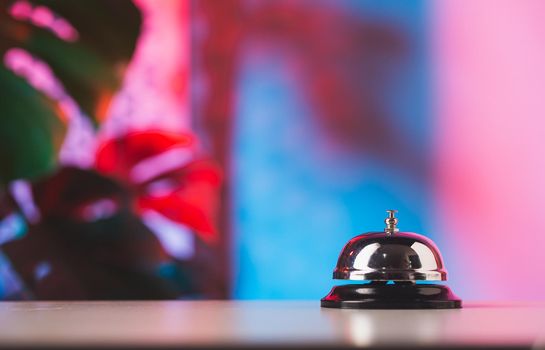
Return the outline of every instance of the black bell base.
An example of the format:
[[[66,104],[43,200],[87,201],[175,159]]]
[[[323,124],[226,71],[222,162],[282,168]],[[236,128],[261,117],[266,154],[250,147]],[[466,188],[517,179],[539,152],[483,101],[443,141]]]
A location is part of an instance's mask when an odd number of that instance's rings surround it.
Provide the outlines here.
[[[358,309],[450,309],[462,307],[462,302],[446,285],[430,284],[399,283],[389,284],[378,282],[372,282],[367,284],[353,284],[337,286],[333,287],[330,293],[321,300],[321,306],[327,308]]]

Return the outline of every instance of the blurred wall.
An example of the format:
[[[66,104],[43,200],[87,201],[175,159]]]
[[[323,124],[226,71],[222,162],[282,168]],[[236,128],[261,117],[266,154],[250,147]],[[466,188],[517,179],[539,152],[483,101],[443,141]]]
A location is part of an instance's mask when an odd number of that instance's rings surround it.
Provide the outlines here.
[[[399,209],[400,229],[422,233],[434,239],[443,253],[450,276],[449,285],[465,300],[541,300],[544,294],[545,240],[539,221],[545,205],[545,162],[540,152],[545,145],[544,111],[545,51],[544,1],[537,0],[446,0],[442,1],[362,0],[138,0],[132,15],[143,19],[134,29],[135,50],[122,87],[109,108],[80,108],[88,94],[73,99],[55,76],[63,78],[62,65],[47,65],[68,57],[66,52],[50,50],[51,56],[36,57],[18,47],[34,42],[23,35],[13,51],[11,42],[0,42],[5,67],[28,81],[27,91],[40,91],[58,104],[52,118],[68,130],[52,137],[63,148],[51,157],[55,167],[39,177],[10,177],[0,190],[0,293],[3,298],[44,298],[37,286],[51,287],[55,297],[66,298],[64,284],[89,275],[62,259],[64,252],[93,270],[96,264],[77,252],[55,250],[47,232],[70,236],[84,227],[109,239],[126,232],[110,253],[113,260],[128,254],[135,265],[142,263],[142,252],[156,251],[158,258],[151,262],[153,276],[184,283],[162,297],[231,297],[243,299],[319,299],[335,282],[330,278],[338,253],[348,239],[363,232],[383,229],[384,209]],[[100,48],[106,36],[127,43],[120,34],[131,25],[127,10],[124,23],[115,16],[98,28],[88,13],[65,2],[51,3],[52,8],[67,5],[65,18],[26,1],[14,1],[14,7],[2,6],[2,20],[29,22],[31,28],[48,28],[58,35],[53,41],[85,50]],[[20,128],[13,108],[6,115],[4,133],[11,136],[42,129]],[[124,209],[140,229],[104,225]],[[89,37],[64,37],[53,30],[60,22],[68,30],[95,33]],[[154,285],[142,280],[115,298],[138,297],[138,288]],[[123,203],[103,200],[106,184],[123,195]],[[141,162],[149,177],[142,183],[127,177]],[[99,294],[78,294],[77,298],[101,298],[116,289],[104,283]],[[96,1],[92,8],[124,6],[133,7],[133,2]],[[15,159],[24,153],[3,148],[0,152]],[[72,220],[82,225],[71,231],[60,227]],[[74,269],[74,274],[58,275],[63,268]],[[51,201],[35,201],[44,192]],[[89,117],[96,117],[99,127],[93,128]],[[222,176],[215,163],[220,163],[225,180],[221,188]],[[3,105],[14,106],[12,99],[2,99]],[[56,225],[45,222],[53,212]],[[93,87],[96,82],[91,76],[85,83]],[[138,231],[147,239],[134,240]]]
[[[431,193],[431,163],[433,131],[429,108],[429,79],[427,9],[425,2],[373,1],[299,1],[281,2],[284,6],[271,6],[271,2],[245,2],[241,11],[248,11],[249,22],[261,20],[244,38],[236,85],[236,106],[233,130],[232,173],[231,171],[233,252],[235,275],[234,296],[238,298],[290,298],[317,299],[325,295],[332,283],[331,275],[338,253],[348,239],[364,231],[383,230],[385,209],[398,208],[401,228],[426,233],[441,243],[443,235],[432,230],[429,219],[433,213]],[[267,21],[275,25],[262,29]]]
[[[441,233],[448,241],[443,250],[448,259],[454,287],[466,298],[485,300],[494,299],[542,299],[545,292],[545,282],[541,277],[545,272],[545,237],[540,223],[545,207],[545,163],[542,154],[545,144],[545,127],[543,119],[545,115],[545,26],[541,15],[545,10],[544,1],[444,1],[431,3],[433,28],[429,35],[433,46],[434,97],[429,103],[434,105],[435,142],[434,169],[436,208],[435,231]]]
[[[541,120],[545,109],[543,96],[545,33],[541,18],[545,5],[539,1],[409,1],[348,1],[288,2],[279,10],[284,12],[272,21],[276,26],[265,31],[259,28],[242,41],[238,75],[231,176],[235,275],[235,298],[320,298],[334,282],[329,278],[340,248],[351,237],[363,231],[382,229],[383,209],[398,208],[401,229],[424,233],[434,239],[443,252],[450,275],[450,284],[462,298],[494,300],[503,299],[525,300],[542,298],[545,284],[540,277],[545,270],[544,237],[539,222],[545,203],[545,166],[540,155],[545,135]],[[243,2],[241,7],[263,23],[276,14],[273,8],[265,18],[255,14],[269,2]],[[383,46],[353,39],[365,31]],[[316,22],[323,23],[324,32],[313,27]]]

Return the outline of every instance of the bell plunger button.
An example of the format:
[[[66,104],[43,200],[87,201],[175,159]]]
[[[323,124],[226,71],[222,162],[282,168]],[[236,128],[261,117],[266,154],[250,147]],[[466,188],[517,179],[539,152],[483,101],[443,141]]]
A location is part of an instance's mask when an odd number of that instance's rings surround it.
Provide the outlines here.
[[[397,227],[398,219],[394,216],[397,212],[397,210],[387,210],[388,216],[385,220],[386,227],[384,231],[388,234],[390,235],[394,233],[399,232],[399,230]]]

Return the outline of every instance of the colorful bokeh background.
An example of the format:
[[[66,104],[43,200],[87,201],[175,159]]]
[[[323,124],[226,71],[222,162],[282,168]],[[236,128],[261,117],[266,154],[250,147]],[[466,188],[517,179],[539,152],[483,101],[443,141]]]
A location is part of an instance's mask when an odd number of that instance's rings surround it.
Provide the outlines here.
[[[148,154],[156,163],[139,157],[126,168],[147,160],[147,166],[164,171],[201,161],[208,165],[197,170],[189,195],[163,202],[147,201],[139,215],[160,240],[167,255],[182,262],[197,256],[215,267],[201,270],[193,265],[184,265],[216,287],[203,297],[229,297],[243,299],[320,299],[334,283],[330,276],[341,247],[358,233],[382,229],[386,209],[398,209],[401,229],[425,234],[438,243],[450,274],[448,283],[461,298],[473,300],[529,300],[543,298],[545,291],[545,237],[540,220],[545,209],[545,161],[541,154],[545,144],[545,25],[542,19],[545,2],[538,0],[446,0],[442,1],[300,0],[139,0],[135,2],[142,15],[142,31],[121,87],[96,133],[86,119],[73,112],[59,157],[61,165],[96,169],[120,179],[120,172],[101,168],[94,158],[113,140],[125,146],[134,133],[158,132],[173,135],[193,135],[190,150]],[[3,58],[6,65],[47,82],[49,72],[23,52],[12,51]],[[165,206],[178,206],[186,200],[203,211],[180,218],[177,213],[170,215]],[[2,257],[5,295],[15,280],[8,257]],[[16,181],[10,187],[24,207],[24,182]],[[13,221],[0,223],[0,235],[11,236]],[[211,249],[196,248],[199,242],[214,242]],[[131,148],[116,156],[123,159],[135,150]],[[164,192],[163,181],[153,188]]]

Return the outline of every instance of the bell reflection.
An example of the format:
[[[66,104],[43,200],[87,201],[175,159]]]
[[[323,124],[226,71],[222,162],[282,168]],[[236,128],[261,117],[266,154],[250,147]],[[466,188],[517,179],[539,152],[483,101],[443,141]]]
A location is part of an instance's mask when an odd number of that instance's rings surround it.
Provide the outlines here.
[[[372,345],[386,346],[401,345],[406,343],[407,339],[416,339],[423,344],[432,344],[440,339],[444,332],[445,326],[443,322],[438,322],[438,318],[431,314],[414,311],[391,311],[386,314],[382,312],[370,310],[366,311],[356,310],[342,310],[341,312],[325,309],[324,314],[330,319],[330,323],[336,325],[340,328],[344,338],[344,342],[358,347],[362,347]]]
[[[348,319],[348,326],[344,328],[348,330],[348,338],[350,342],[357,346],[366,346],[371,345],[375,336],[374,333],[376,331],[371,318],[365,314],[351,314]]]
[[[365,311],[357,310],[346,310],[338,311],[323,309],[323,314],[329,319],[329,323],[336,326],[340,331],[339,333],[343,335],[343,343],[359,347],[372,346],[388,346],[401,345],[407,342],[408,339],[417,339],[422,344],[433,344],[440,340],[444,336],[445,324],[441,319],[430,313],[410,310],[382,312],[375,310],[369,310]]]

